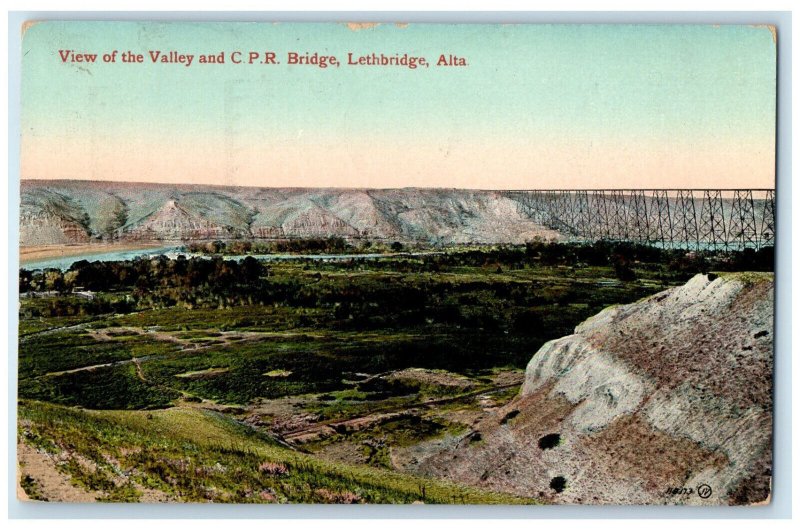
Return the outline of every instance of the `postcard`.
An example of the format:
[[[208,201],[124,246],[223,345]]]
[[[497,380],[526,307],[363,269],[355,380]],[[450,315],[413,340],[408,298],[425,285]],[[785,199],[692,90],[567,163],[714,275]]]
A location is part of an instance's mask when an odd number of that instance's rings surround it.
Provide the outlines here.
[[[772,26],[708,25],[142,22],[30,21],[22,29],[17,446],[17,497],[30,502],[404,504],[666,505],[727,506],[769,504],[772,489],[775,199],[776,31]]]

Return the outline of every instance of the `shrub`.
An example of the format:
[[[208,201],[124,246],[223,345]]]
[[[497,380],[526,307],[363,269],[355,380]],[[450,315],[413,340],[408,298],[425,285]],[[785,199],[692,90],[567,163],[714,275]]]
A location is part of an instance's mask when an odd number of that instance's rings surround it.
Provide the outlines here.
[[[284,475],[288,473],[287,467],[283,464],[266,461],[259,465],[259,471],[265,474],[272,475]]]

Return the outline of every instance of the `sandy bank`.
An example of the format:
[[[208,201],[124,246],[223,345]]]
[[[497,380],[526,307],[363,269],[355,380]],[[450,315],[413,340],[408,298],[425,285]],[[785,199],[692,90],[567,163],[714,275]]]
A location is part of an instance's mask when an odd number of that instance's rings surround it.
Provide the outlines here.
[[[66,245],[50,245],[28,246],[20,247],[20,263],[23,264],[44,259],[95,254],[99,253],[121,251],[128,251],[163,247],[163,242],[142,243],[138,242],[126,242],[124,243],[97,243]]]

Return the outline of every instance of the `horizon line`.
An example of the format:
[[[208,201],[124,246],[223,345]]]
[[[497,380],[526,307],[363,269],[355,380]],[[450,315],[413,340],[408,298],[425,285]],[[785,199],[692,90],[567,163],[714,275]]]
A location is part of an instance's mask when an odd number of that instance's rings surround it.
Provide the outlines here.
[[[418,186],[398,187],[356,187],[334,186],[287,186],[261,186],[225,184],[184,183],[162,182],[98,180],[86,179],[53,179],[19,178],[20,186],[24,183],[81,183],[107,185],[127,185],[160,186],[250,189],[295,190],[339,190],[343,191],[400,190],[441,190],[487,192],[573,192],[584,191],[588,192],[643,191],[721,191],[729,192],[742,191],[776,191],[776,187],[752,187],[730,188],[708,187],[691,188],[687,187],[650,187],[634,188],[630,187],[610,188],[497,188],[422,187]]]

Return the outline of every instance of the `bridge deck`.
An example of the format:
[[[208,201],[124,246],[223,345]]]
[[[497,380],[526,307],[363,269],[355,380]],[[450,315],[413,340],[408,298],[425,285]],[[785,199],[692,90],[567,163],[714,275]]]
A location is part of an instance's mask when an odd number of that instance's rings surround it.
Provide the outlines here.
[[[601,239],[628,241],[670,248],[723,249],[763,248],[774,245],[775,217],[775,191],[771,189],[664,189],[603,189],[515,190],[503,191],[504,195],[516,201],[518,211],[544,226],[558,231],[572,240],[591,241]]]

